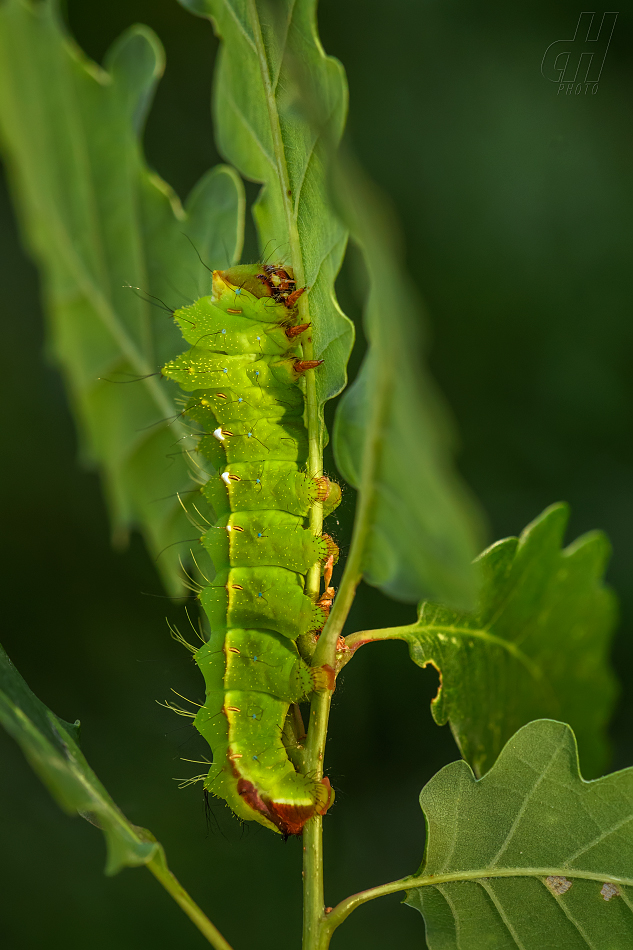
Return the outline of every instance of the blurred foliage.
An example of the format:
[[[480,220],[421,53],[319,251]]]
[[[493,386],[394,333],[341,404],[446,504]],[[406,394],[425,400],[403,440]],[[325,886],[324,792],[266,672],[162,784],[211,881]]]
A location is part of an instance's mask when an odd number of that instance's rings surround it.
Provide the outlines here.
[[[341,150],[332,175],[334,201],[363,260],[363,329],[367,348],[361,367],[336,407],[332,444],[337,469],[347,483],[358,491],[354,535],[348,567],[387,595],[411,603],[430,597],[453,607],[473,608],[478,584],[477,568],[473,565],[482,531],[480,510],[453,469],[454,425],[422,355],[427,322],[416,288],[403,266],[401,236],[389,204],[350,155]]]
[[[107,850],[106,873],[114,874],[126,866],[134,867],[146,864],[152,859],[160,846],[146,830],[131,825],[112,800],[86,761],[79,748],[80,722],[68,723],[60,719],[34,696],[0,645],[0,722],[21,747],[27,760],[62,809],[71,814],[79,814],[104,831]]]
[[[159,367],[182,347],[165,300],[209,293],[211,268],[239,260],[243,236],[244,199],[242,183],[233,168],[218,166],[199,180],[184,208],[165,182],[147,170],[138,143],[155,88],[164,67],[163,49],[155,34],[141,26],[126,31],[109,50],[101,71],[65,36],[55,3],[8,0],[0,7],[0,133],[16,203],[29,247],[40,266],[50,335],[48,344],[65,378],[85,458],[100,469],[115,538],[123,547],[131,527],[140,527],[171,595],[182,592],[182,541],[191,533],[184,502],[192,483],[186,451],[193,443],[179,416],[177,388],[159,379]],[[201,268],[196,254],[209,265]]]
[[[539,71],[547,45],[574,32],[579,10],[569,2],[472,5],[393,0],[387,14],[377,0],[320,1],[319,23],[324,48],[345,63],[351,90],[350,130],[361,161],[393,198],[405,229],[407,264],[427,304],[433,336],[430,354],[434,373],[457,418],[462,441],[461,469],[488,511],[493,538],[515,533],[553,500],[564,497],[572,506],[570,537],[600,526],[614,542],[610,579],[624,603],[617,659],[625,695],[615,727],[616,766],[633,763],[631,648],[633,545],[633,446],[627,437],[633,396],[630,254],[633,188],[630,175],[631,19],[619,14],[597,96],[559,96]],[[42,329],[36,273],[18,247],[8,201],[3,194],[0,239],[3,297],[4,400],[13,407],[3,415],[4,610],[5,646],[36,694],[62,717],[85,723],[83,751],[127,816],[158,834],[181,881],[238,946],[291,950],[300,930],[300,846],[239,827],[222,808],[212,808],[208,833],[199,789],[179,791],[171,778],[188,775],[204,747],[190,729],[154,703],[172,688],[199,700],[202,687],[196,670],[168,635],[165,616],[184,627],[182,608],[163,598],[157,574],[138,537],[122,557],[110,550],[106,513],[96,477],[76,467],[76,441],[59,378],[42,357]],[[354,891],[406,873],[418,863],[425,832],[416,799],[421,786],[457,753],[448,730],[435,727],[427,710],[438,678],[409,664],[404,644],[359,651],[336,694],[328,762],[338,799],[326,821],[327,902],[332,904]],[[148,875],[123,874],[105,882],[97,830],[61,815],[8,737],[0,736],[0,807],[10,819],[3,843],[0,885],[11,916],[0,919],[0,939],[6,947],[93,950],[205,945]],[[166,44],[167,69],[144,137],[150,164],[184,197],[201,174],[216,161],[209,112],[212,29],[169,0],[67,0],[68,16],[79,44],[96,60],[132,21],[148,23]],[[423,925],[394,895],[357,911],[334,938],[332,948],[383,950],[385,933],[396,946],[421,946]],[[413,622],[415,612],[364,587],[354,607],[348,630]],[[343,308],[358,319],[353,269],[347,266],[337,286]],[[348,495],[340,510],[340,541],[348,539],[352,502]],[[287,913],[288,934],[275,937],[275,921]],[[243,866],[248,866],[248,914],[244,913]],[[255,254],[252,229],[247,235],[247,256]]]

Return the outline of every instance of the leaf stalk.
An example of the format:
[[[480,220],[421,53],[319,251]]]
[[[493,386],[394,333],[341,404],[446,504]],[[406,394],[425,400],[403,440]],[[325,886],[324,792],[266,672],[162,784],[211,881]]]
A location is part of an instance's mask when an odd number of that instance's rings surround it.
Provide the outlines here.
[[[215,950],[232,950],[231,946],[182,886],[167,866],[162,848],[158,848],[156,853],[146,865],[148,869],[171,896]]]
[[[444,874],[410,876],[359,892],[342,901],[324,917],[321,926],[321,939],[317,946],[317,950],[327,950],[334,932],[356,908],[369,901],[389,894],[442,884],[484,880],[491,878],[502,878],[521,877],[538,878],[544,880],[549,877],[564,877],[575,880],[586,880],[612,884],[623,887],[633,886],[633,878],[618,877],[598,872],[582,871],[567,867],[557,868],[545,867],[523,868],[484,868],[476,870],[452,872]]]

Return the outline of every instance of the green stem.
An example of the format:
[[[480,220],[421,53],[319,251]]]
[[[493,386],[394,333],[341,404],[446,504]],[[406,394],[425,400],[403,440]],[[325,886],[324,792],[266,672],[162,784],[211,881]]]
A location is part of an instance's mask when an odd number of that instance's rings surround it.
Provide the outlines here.
[[[303,834],[304,917],[303,936],[303,950],[318,950],[324,914],[323,857],[322,828],[322,816],[316,815],[306,824]],[[324,755],[331,699],[330,691],[325,690],[314,693],[311,704],[306,755],[307,768],[317,781],[323,777]]]
[[[324,913],[323,864],[322,829],[322,816],[315,816],[306,823],[303,830],[303,870],[304,892],[302,950],[318,950],[321,934],[321,923]]]
[[[340,662],[340,666],[345,665],[359,647],[371,642],[399,639],[405,640],[413,635],[421,639],[424,636],[432,636],[443,633],[453,637],[460,637],[480,640],[508,653],[518,663],[522,664],[535,681],[542,681],[545,673],[514,643],[493,634],[490,630],[452,624],[428,624],[415,623],[410,625],[360,631],[346,637],[347,650]]]
[[[418,886],[420,879],[410,878],[404,878],[397,881],[378,886],[355,894],[340,903],[325,917],[321,929],[321,938],[316,950],[327,950],[333,934],[336,929],[356,908],[369,901],[381,896]],[[427,879],[427,883],[431,882]]]
[[[612,883],[618,886],[627,887],[633,885],[633,879],[606,875],[600,872],[580,871],[573,868],[558,867],[529,867],[525,868],[483,868],[478,870],[460,871],[424,876],[411,876],[357,893],[339,903],[324,919],[321,930],[321,939],[317,945],[317,950],[328,950],[331,938],[335,930],[356,908],[373,899],[396,892],[448,883],[456,883],[495,878],[525,877],[543,879],[550,877],[559,877]]]
[[[217,950],[232,950],[231,946],[184,889],[167,866],[162,849],[158,849],[155,855],[147,864],[148,869],[172,897],[212,946]]]
[[[363,559],[371,525],[371,511],[374,503],[376,479],[375,475],[379,460],[382,424],[386,400],[377,398],[374,404],[374,418],[369,427],[364,447],[361,483],[358,494],[358,501],[350,550],[337,595],[333,603],[330,616],[317,645],[313,659],[313,665],[329,664],[334,667],[337,641],[341,634],[355,596],[357,587],[362,577]]]
[[[378,371],[365,437],[361,467],[361,473],[351,546],[337,595],[334,601],[329,619],[320,637],[313,659],[313,665],[328,664],[335,667],[337,641],[341,634],[363,573],[363,564],[372,521],[371,517],[376,495],[377,478],[383,441],[383,430],[387,422],[389,388],[393,367],[386,356]]]

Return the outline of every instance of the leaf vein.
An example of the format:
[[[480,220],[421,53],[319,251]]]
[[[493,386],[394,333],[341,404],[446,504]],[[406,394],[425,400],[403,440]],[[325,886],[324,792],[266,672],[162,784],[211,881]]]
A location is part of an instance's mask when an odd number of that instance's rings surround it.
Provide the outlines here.
[[[618,831],[623,827],[633,821],[633,814],[632,816],[628,816],[617,823],[610,828],[605,830],[598,835],[586,844],[580,849],[565,860],[570,863],[589,850],[595,845],[599,843]]]
[[[250,122],[238,104],[230,91],[228,91],[225,97],[251,136],[254,142],[268,163],[276,173],[277,167],[275,160],[269,153],[261,141]]]
[[[535,680],[544,680],[543,671],[512,641],[507,640],[492,633],[487,629],[479,629],[446,625],[432,625],[418,626],[413,629],[432,634],[438,631],[464,637],[470,636],[486,641],[507,651],[528,670]]]
[[[591,950],[601,950],[592,942],[582,926],[577,920],[568,907],[564,899],[564,895],[558,895],[553,893],[547,886],[544,880],[542,883],[549,895],[555,902]]]
[[[539,774],[531,787],[526,793],[521,806],[516,815],[501,847],[489,864],[490,867],[495,867],[501,856],[507,849],[514,833],[528,806],[535,791],[544,780],[553,765],[557,754],[567,742],[567,735],[563,733],[554,751],[546,768]]]
[[[478,883],[486,893],[496,910],[504,926],[505,926],[513,940],[519,950],[528,950],[519,938],[519,936],[511,924],[506,912],[492,887],[485,881],[481,879]]]

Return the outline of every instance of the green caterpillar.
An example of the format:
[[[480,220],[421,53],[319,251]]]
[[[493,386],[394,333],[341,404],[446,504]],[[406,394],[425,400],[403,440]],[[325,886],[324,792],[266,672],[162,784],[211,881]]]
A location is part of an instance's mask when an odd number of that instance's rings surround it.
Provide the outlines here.
[[[213,271],[213,294],[175,312],[174,317],[191,348],[161,370],[191,395],[184,412],[201,430],[198,450],[217,472],[201,488],[216,515],[216,523],[200,539],[215,566],[216,576],[198,595],[210,625],[210,639],[194,654],[206,683],[206,702],[195,717],[195,725],[211,747],[214,761],[203,783],[208,792],[225,799],[239,818],[256,821],[285,835],[300,834],[306,821],[316,813],[324,814],[334,798],[328,778],[317,781],[294,768],[284,743],[290,706],[303,700],[315,689],[334,689],[334,672],[330,667],[310,668],[300,656],[295,642],[299,636],[318,632],[325,622],[334,591],[328,586],[338,547],[328,535],[317,537],[304,526],[310,507],[321,502],[327,515],[340,501],[340,487],[325,477],[312,477],[305,472],[308,450],[301,379],[304,372],[319,365],[319,361],[303,361],[300,340],[308,325],[297,325],[296,303],[303,290],[297,289],[290,270],[269,265],[239,265],[227,271]],[[319,561],[325,566],[326,593],[316,602],[304,593],[305,574]]]

